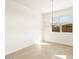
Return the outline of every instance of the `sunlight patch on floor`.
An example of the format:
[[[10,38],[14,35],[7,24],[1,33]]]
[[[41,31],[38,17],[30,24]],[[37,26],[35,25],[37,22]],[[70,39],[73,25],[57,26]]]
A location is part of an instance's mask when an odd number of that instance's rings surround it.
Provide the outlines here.
[[[58,57],[62,59],[66,59],[66,55],[56,55],[54,56]]]
[[[40,49],[42,46],[43,45],[51,45],[48,43],[42,42],[39,42],[35,43]]]

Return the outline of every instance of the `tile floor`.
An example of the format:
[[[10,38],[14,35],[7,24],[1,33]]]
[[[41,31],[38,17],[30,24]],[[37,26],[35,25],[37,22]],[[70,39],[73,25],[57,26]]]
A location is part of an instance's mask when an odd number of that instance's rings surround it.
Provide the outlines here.
[[[38,44],[33,45],[27,48],[25,48],[21,50],[18,51],[6,56],[5,58],[8,59],[73,59],[72,56],[73,58],[72,54],[73,56],[73,48],[70,46],[60,44],[50,43],[41,43],[40,45]]]

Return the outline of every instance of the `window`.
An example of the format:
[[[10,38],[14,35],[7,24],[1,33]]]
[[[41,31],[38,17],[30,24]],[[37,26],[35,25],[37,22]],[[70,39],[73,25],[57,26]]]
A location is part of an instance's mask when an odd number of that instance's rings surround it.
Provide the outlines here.
[[[57,17],[53,17],[52,28],[52,32],[72,32],[73,30],[72,31],[73,23],[72,25],[73,21],[72,16],[55,16]]]
[[[59,17],[54,17],[53,19],[52,30],[54,32],[60,32],[60,25],[59,21],[60,23]]]
[[[72,24],[64,24],[66,25],[62,25],[62,32],[72,32]]]

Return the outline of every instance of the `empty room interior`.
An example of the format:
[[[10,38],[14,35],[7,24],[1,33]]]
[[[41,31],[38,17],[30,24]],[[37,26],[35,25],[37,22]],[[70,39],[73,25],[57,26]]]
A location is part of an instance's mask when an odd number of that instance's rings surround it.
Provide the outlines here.
[[[5,0],[5,23],[6,31],[5,29],[6,34],[5,43],[6,41],[5,46],[5,59],[73,59],[73,1],[71,0]]]

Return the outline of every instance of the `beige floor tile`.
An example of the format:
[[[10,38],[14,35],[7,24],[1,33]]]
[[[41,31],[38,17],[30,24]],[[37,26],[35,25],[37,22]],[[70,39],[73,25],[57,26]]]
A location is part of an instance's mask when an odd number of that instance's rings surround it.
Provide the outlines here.
[[[47,43],[39,45],[36,44],[31,46],[27,48],[25,48],[21,50],[6,56],[6,59],[74,59],[72,57],[73,51],[72,53],[73,49],[71,46],[69,46],[60,44],[50,43]]]

